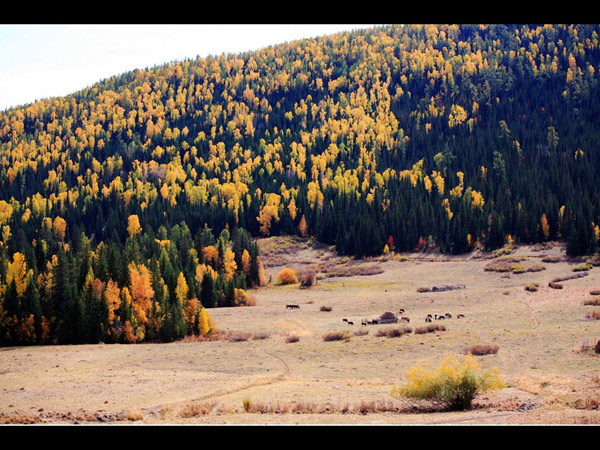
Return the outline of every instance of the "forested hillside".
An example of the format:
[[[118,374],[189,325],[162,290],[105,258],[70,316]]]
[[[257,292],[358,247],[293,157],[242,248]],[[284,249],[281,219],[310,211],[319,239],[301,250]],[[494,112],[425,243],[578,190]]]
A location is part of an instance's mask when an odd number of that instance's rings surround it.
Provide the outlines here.
[[[253,52],[187,60],[118,75],[66,97],[44,100],[0,113],[0,339],[4,344],[167,341],[208,331],[206,308],[250,304],[246,288],[262,284],[262,264],[253,237],[296,233],[336,246],[338,253],[359,257],[434,247],[443,252],[459,253],[498,248],[507,242],[532,243],[563,238],[571,255],[596,253],[600,234],[598,170],[600,166],[599,44],[598,25],[436,26],[407,25],[374,28],[284,44]]]

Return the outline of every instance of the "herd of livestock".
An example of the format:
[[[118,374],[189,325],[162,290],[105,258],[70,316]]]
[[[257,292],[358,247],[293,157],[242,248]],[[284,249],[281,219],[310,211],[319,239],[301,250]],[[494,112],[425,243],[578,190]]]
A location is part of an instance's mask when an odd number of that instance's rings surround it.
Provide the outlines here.
[[[410,318],[404,315],[406,311],[404,308],[400,308],[397,313],[386,312],[377,318],[369,319],[364,318],[360,321],[362,326],[401,322],[410,323]],[[450,319],[454,316],[450,313],[446,313],[444,314],[428,314],[425,318],[425,322],[428,322]],[[300,309],[300,306],[296,304],[287,304],[285,309]],[[341,320],[349,325],[353,326],[354,322],[347,319],[346,317]],[[457,319],[465,318],[464,314],[461,313],[456,315]]]

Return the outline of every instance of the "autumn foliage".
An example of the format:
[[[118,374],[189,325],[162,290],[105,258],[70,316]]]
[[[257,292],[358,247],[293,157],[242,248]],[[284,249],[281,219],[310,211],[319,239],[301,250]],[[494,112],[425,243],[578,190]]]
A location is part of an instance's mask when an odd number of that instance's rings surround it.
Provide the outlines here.
[[[289,268],[284,268],[278,273],[277,278],[278,283],[283,285],[287,284],[291,284],[298,283],[298,279],[294,270]]]
[[[421,364],[412,368],[407,371],[407,382],[403,385],[394,387],[390,393],[394,397],[426,405],[427,408],[436,409],[464,410],[471,409],[473,400],[477,395],[503,388],[505,385],[497,369],[482,370],[474,355],[468,354],[466,356],[458,357],[451,355],[447,355],[440,365],[434,369],[428,369]]]
[[[0,332],[2,343],[51,342],[55,343],[168,341],[196,332],[198,322],[188,317],[195,298],[207,309],[240,304],[236,291],[267,284],[254,238],[286,234],[313,238],[336,249],[337,254],[359,258],[432,249],[454,254],[502,248],[505,244],[566,240],[568,255],[594,254],[600,247],[599,181],[598,120],[600,27],[596,24],[423,25],[385,26],[296,41],[239,54],[223,54],[174,62],[110,77],[70,95],[41,100],[0,112]]]
[[[160,241],[169,243],[157,247],[160,253],[146,262],[138,254],[139,237],[145,238],[136,220],[129,220],[129,231],[137,231],[128,235],[124,256],[102,243],[92,250],[89,239],[82,239],[80,252],[74,252],[51,227],[44,245],[53,245],[56,252],[46,264],[43,270],[36,278],[24,254],[15,251],[11,261],[5,265],[4,283],[0,284],[0,342],[6,344],[114,342],[131,343],[169,341],[187,336],[207,334],[217,328],[207,309],[218,306],[254,306],[257,299],[245,291],[249,283],[258,284],[260,264],[256,246],[247,233],[237,230],[232,234],[222,232],[216,240],[210,229],[202,229],[198,237],[199,247],[188,246],[185,254],[175,252],[178,240],[186,239],[186,232],[175,229],[173,233]],[[132,258],[123,271],[113,264],[118,261],[125,262],[128,251]],[[189,268],[176,263],[182,255],[189,257]],[[199,254],[206,257],[204,263],[200,263]],[[236,260],[240,260],[242,269],[238,269]],[[193,242],[187,234],[188,242]]]

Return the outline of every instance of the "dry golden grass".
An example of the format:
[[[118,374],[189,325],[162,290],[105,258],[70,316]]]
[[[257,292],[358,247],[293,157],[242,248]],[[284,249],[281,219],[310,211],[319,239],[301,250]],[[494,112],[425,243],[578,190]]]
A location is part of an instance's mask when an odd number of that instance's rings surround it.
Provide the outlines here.
[[[184,407],[179,414],[179,417],[184,418],[190,418],[207,415],[215,410],[216,402],[210,402],[206,403],[200,402],[192,402]]]
[[[581,303],[600,283],[600,270],[572,273],[572,263],[563,260],[547,265],[545,271],[501,277],[502,273],[486,271],[487,257],[424,254],[388,255],[387,259],[356,261],[337,257],[329,249],[293,238],[290,245],[269,237],[271,262],[283,257],[286,266],[301,274],[308,267],[351,268],[346,275],[328,279],[317,272],[319,282],[304,291],[293,285],[270,285],[250,292],[257,300],[253,308],[216,308],[210,311],[220,332],[210,336],[167,344],[22,347],[0,349],[0,418],[4,421],[72,422],[76,420],[130,423],[125,412],[143,412],[142,423],[556,423],[598,421],[598,409],[577,409],[576,405],[592,405],[597,384],[589,380],[598,370],[598,355],[578,352],[582,342],[597,342],[600,337],[600,320],[583,320],[590,307]],[[446,353],[459,354],[474,342],[498,344],[499,352],[478,358],[484,368],[497,367],[510,385],[507,389],[476,401],[481,407],[467,413],[424,414],[393,411],[379,412],[390,399],[389,391],[407,369],[423,361],[438,364]],[[423,326],[426,315],[452,313],[453,318],[434,324],[447,327],[444,333],[407,333],[395,340],[376,336],[390,325],[361,326],[361,320],[378,317],[387,310],[395,312],[404,307],[414,330]],[[529,247],[515,247],[510,254],[524,267],[533,267],[546,257],[564,258],[564,247],[545,248],[545,257]],[[242,406],[244,397],[263,408],[277,409],[275,405],[314,404],[313,411],[302,414],[248,414]],[[443,292],[416,293],[418,286],[434,286],[449,283],[465,284],[466,289]],[[559,291],[547,284],[568,274],[585,277],[569,279]],[[275,279],[283,266],[265,264],[266,275]],[[324,341],[323,336],[331,332],[350,337],[337,342]],[[523,285],[539,283],[537,294],[524,291]],[[291,335],[301,337],[293,346],[285,341]],[[351,274],[370,273],[376,263],[382,270],[367,276]],[[285,304],[300,304],[299,310],[285,310]],[[320,312],[321,305],[331,306],[332,312]],[[354,323],[354,327],[342,321],[342,317]]]
[[[143,420],[145,416],[144,415],[142,411],[127,411],[124,416],[125,420],[132,422],[139,421]]]

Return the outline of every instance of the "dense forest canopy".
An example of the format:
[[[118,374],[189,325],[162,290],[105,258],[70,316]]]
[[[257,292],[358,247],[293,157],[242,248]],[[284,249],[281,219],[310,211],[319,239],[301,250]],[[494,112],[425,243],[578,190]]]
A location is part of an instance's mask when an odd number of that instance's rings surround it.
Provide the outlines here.
[[[206,308],[249,304],[246,288],[262,284],[263,268],[253,237],[296,233],[336,246],[338,253],[360,257],[432,247],[451,253],[496,249],[507,242],[532,243],[563,238],[572,256],[597,252],[599,236],[600,105],[598,101],[599,25],[408,25],[378,27],[287,43],[251,52],[185,60],[115,76],[68,96],[43,100],[0,113],[0,339],[5,343],[58,342],[127,342],[170,340],[207,331]]]

